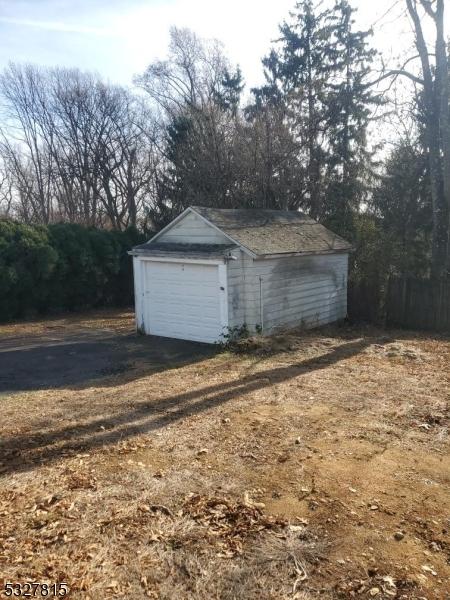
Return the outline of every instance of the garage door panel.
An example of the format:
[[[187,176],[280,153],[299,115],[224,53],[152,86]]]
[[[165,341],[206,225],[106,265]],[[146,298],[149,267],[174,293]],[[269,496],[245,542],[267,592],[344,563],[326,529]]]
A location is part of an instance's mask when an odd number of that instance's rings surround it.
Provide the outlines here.
[[[202,286],[202,297],[211,301],[216,301],[218,292],[216,285],[214,290],[205,290],[200,283],[196,287],[190,290],[183,289],[183,299],[191,300],[197,303],[199,295],[198,290],[199,286]],[[148,295],[152,301],[157,301],[172,302],[177,303],[179,297],[180,291],[175,289],[169,290],[157,290],[149,293]]]
[[[195,315],[186,315],[186,318],[182,320],[175,320],[162,315],[157,318],[158,323],[156,323],[156,318],[153,324],[162,324],[166,323],[175,327],[182,327],[183,329],[186,327],[199,327],[199,318]],[[201,320],[201,328],[202,330],[207,328],[212,329],[218,329],[218,324],[217,319],[213,318],[207,318]]]
[[[224,332],[221,320],[221,295],[224,291],[220,286],[218,265],[198,264],[169,263],[148,261],[145,266],[145,326],[146,332],[155,335],[208,342],[218,341]]]
[[[187,325],[183,328],[183,338],[179,338],[179,333],[180,329],[174,324],[170,323],[165,324],[161,323],[155,326],[152,332],[152,335],[157,335],[163,337],[171,337],[181,339],[186,339],[194,341],[202,341],[208,343],[217,341],[216,329],[214,327],[202,329],[201,339],[199,340],[198,329],[195,325],[191,326]]]
[[[157,292],[152,294],[148,294],[149,301],[158,304],[162,302],[171,304],[180,305],[180,292],[174,290],[169,293]],[[181,298],[183,305],[191,304],[197,306],[199,301],[199,289],[202,290],[201,284],[199,284],[196,291],[187,292],[183,290]],[[202,294],[203,304],[213,306],[217,301],[218,291],[216,288],[215,293],[207,292]]]
[[[181,319],[172,317],[167,315],[171,307],[167,306],[166,312],[154,310],[152,316],[151,322],[155,323],[156,320],[163,322],[173,322],[180,323],[178,322],[197,324],[199,319],[198,313],[193,310],[185,310],[183,313],[183,318]],[[203,326],[210,324],[216,327],[218,322],[220,315],[217,313],[203,311],[202,318],[202,322]]]
[[[217,332],[215,326],[207,327],[203,327],[201,335],[200,337],[198,333],[198,328],[196,324],[185,323],[183,326],[183,337],[180,338],[180,328],[176,326],[176,324],[172,322],[162,322],[162,321],[153,327],[151,334],[163,337],[171,337],[182,339],[189,339],[193,341],[204,341],[208,342],[217,341]],[[197,338],[201,337],[201,339]]]
[[[179,317],[169,314],[172,308],[175,310],[178,308],[174,305],[167,304],[164,311],[155,309],[152,310],[152,322],[156,319],[161,320],[165,320],[171,322],[175,321],[176,322],[192,320],[193,322],[197,322],[199,318],[198,310],[194,307],[183,307],[183,315]],[[220,315],[217,311],[205,308],[202,312],[202,323],[210,322],[216,324],[217,324]]]
[[[150,294],[159,293],[166,295],[171,292],[178,294],[182,285],[183,291],[197,295],[198,291],[198,287],[200,284],[205,292],[216,296],[217,288],[217,282],[212,283],[199,280],[186,282],[181,280],[177,282],[172,280],[165,282],[154,282],[153,287],[149,291]]]
[[[214,287],[214,283],[207,280],[206,281],[200,277],[196,278],[188,279],[181,277],[177,279],[172,278],[164,279],[159,279],[155,282],[156,284],[156,289],[160,289],[170,287],[178,289],[181,284],[189,288],[194,288],[195,286],[200,284],[210,288]]]
[[[202,270],[210,270],[212,272],[217,270],[217,265],[211,265],[189,264],[182,265],[179,263],[161,263],[162,267],[153,268],[157,263],[153,261],[152,266],[152,272],[157,280],[165,283],[172,281],[176,283],[180,281],[190,282],[192,281],[196,281],[204,283],[208,281],[208,275]]]

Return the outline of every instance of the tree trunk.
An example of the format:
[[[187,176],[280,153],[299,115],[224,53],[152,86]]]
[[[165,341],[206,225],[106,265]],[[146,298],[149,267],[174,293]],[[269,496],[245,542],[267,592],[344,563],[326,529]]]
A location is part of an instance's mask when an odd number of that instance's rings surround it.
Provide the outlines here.
[[[406,0],[407,8],[413,22],[416,39],[416,46],[420,57],[423,75],[424,99],[426,122],[426,142],[428,146],[433,218],[433,233],[431,275],[435,278],[440,278],[446,274],[450,250],[449,238],[450,224],[449,220],[450,194],[450,133],[448,109],[448,68],[445,44],[444,29],[444,0],[437,0],[435,11],[427,0],[419,0],[422,7],[435,22],[436,30],[436,59],[435,76],[433,82],[433,72],[418,10],[417,0]]]
[[[440,118],[440,137],[442,145],[442,156],[443,190],[446,215],[446,264],[447,275],[450,274],[450,130],[449,107],[449,68],[444,28],[444,0],[437,0],[435,16],[437,37],[436,35],[436,92],[438,95]]]

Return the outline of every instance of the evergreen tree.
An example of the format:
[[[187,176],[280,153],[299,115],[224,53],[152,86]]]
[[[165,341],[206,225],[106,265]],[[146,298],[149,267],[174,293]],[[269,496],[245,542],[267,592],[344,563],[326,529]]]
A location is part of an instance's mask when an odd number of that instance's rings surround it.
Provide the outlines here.
[[[265,71],[266,85],[253,91],[255,98],[255,107],[264,104],[278,104],[283,103],[287,106],[286,116],[298,146],[299,162],[305,166],[305,196],[302,201],[314,218],[322,217],[323,184],[322,180],[323,172],[322,166],[326,160],[326,152],[323,134],[326,121],[326,106],[324,102],[331,63],[330,62],[332,48],[329,41],[328,20],[331,10],[327,9],[319,13],[315,8],[313,0],[302,0],[296,4],[295,10],[291,15],[291,22],[284,22],[280,28],[281,35],[277,45],[263,61]]]
[[[371,64],[377,52],[369,46],[370,31],[354,31],[354,10],[347,0],[339,0],[328,17],[329,29],[332,33],[332,67],[333,77],[330,78],[326,96],[328,141],[330,149],[328,159],[328,188],[326,193],[325,208],[326,220],[345,235],[353,236],[353,214],[365,199],[369,183],[372,177],[373,154],[367,147],[367,131],[371,118],[373,108],[382,103],[381,97],[373,92],[367,84]]]
[[[266,84],[253,91],[254,102],[246,112],[253,118],[258,110],[269,105],[286,107],[286,118],[297,144],[298,169],[304,168],[305,183],[303,196],[300,203],[314,218],[330,222],[339,232],[350,235],[352,214],[364,197],[371,169],[371,155],[367,149],[367,128],[370,122],[371,108],[381,100],[369,90],[366,80],[375,51],[368,47],[369,32],[354,31],[353,9],[346,0],[338,0],[333,7],[322,9],[312,0],[302,0],[297,3],[290,22],[285,22],[280,28],[281,36],[277,45],[263,61],[265,70]]]
[[[222,110],[230,112],[233,117],[236,117],[240,103],[242,92],[244,88],[244,82],[241,70],[238,66],[233,74],[227,67],[225,70],[220,85],[219,89],[214,91],[214,99],[217,104]]]
[[[396,275],[417,276],[424,276],[428,274],[431,254],[432,208],[430,182],[426,154],[417,142],[412,142],[406,139],[401,141],[386,159],[382,176],[374,190],[369,209],[377,219],[381,229],[384,245],[389,248],[390,272]]]

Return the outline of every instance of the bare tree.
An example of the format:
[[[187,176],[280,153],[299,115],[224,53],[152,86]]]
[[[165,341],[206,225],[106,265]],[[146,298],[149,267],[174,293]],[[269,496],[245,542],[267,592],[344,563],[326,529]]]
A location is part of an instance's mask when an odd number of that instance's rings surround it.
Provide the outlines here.
[[[0,216],[10,217],[12,213],[13,195],[13,184],[10,178],[10,175],[4,164],[0,163]]]
[[[417,86],[424,119],[424,126],[425,139],[428,151],[431,192],[433,208],[433,233],[431,271],[433,277],[441,277],[446,274],[450,274],[450,133],[449,110],[449,66],[444,27],[444,0],[405,0],[414,31],[417,55],[409,57],[400,68],[387,71],[373,83],[378,83],[384,79],[391,78],[406,77]],[[434,27],[434,53],[429,50],[424,30],[424,19],[430,19]],[[406,68],[415,60],[419,60],[421,67],[420,76]]]
[[[191,30],[183,28],[171,27],[170,34],[169,58],[165,60],[157,60],[149,65],[143,75],[136,78],[136,83],[146,91],[152,99],[164,112],[166,116],[172,117],[185,110],[186,107],[200,109],[211,105],[220,86],[225,72],[229,66],[223,52],[221,44],[216,40],[202,40]]]
[[[242,123],[237,139],[240,149],[237,153],[239,158],[238,165],[240,169],[244,171],[239,178],[243,183],[241,197],[247,206],[261,208],[275,208],[285,210],[294,210],[302,207],[302,202],[306,192],[305,160],[302,165],[302,147],[294,135],[292,125],[289,121],[287,106],[283,103],[273,104],[269,103],[261,107],[247,120]]]
[[[138,217],[145,202],[151,202],[152,190],[160,159],[157,147],[158,128],[150,112],[142,100],[134,97],[120,89],[115,89],[101,99],[102,113],[107,117],[107,121],[100,119],[96,138],[99,143],[96,153],[100,176],[97,189],[99,199],[111,222],[119,229],[129,226],[136,226]]]
[[[51,154],[42,142],[43,136],[42,121],[38,115],[39,107],[45,104],[45,90],[41,83],[39,70],[28,66],[23,68],[11,64],[0,77],[0,88],[4,101],[4,119],[6,123],[2,130],[2,139],[1,146],[5,164],[12,170],[14,179],[23,203],[25,196],[30,206],[29,217],[48,224],[51,218],[52,159]]]
[[[434,232],[432,268],[434,276],[442,276],[446,269],[450,272],[450,196],[450,137],[449,114],[449,69],[444,32],[444,0],[420,0],[419,5],[423,8],[434,23],[436,35],[435,40],[435,65],[432,67],[419,13],[417,0],[406,0],[408,11],[413,22],[417,49],[421,60],[423,83],[423,97],[425,121],[425,131],[429,154],[431,189],[433,204],[433,228]]]
[[[31,65],[21,66],[11,64],[0,77],[0,93],[3,99],[3,121],[1,129],[0,150],[5,167],[13,184],[13,197],[17,206],[17,212],[25,221],[47,223],[57,220],[66,220],[91,225],[108,225],[120,229],[136,224],[145,196],[150,193],[158,159],[154,136],[154,120],[142,100],[121,87],[105,84],[95,76],[72,69],[40,69]]]
[[[162,225],[189,204],[232,206],[242,204],[241,186],[237,178],[242,171],[237,154],[244,147],[237,142],[241,117],[238,110],[240,92],[242,88],[240,72],[230,73],[230,67],[220,44],[213,40],[202,40],[189,30],[172,28],[168,60],[158,60],[149,65],[144,74],[136,79],[136,83],[145,90],[159,112],[164,131],[163,146],[163,160],[157,181],[158,205],[154,209],[153,220]]]

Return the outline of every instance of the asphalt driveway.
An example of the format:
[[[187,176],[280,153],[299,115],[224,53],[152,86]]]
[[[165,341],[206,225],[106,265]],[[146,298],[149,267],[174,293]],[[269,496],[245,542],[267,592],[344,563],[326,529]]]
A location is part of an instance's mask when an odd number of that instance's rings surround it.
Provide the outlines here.
[[[77,324],[49,325],[43,331],[0,336],[0,393],[63,387],[78,387],[98,379],[117,374],[127,373],[132,377],[135,365],[144,363],[149,370],[160,370],[200,359],[214,352],[214,347],[204,344],[151,336],[142,336],[135,334],[130,323],[130,331],[119,332],[109,328],[79,328]]]

